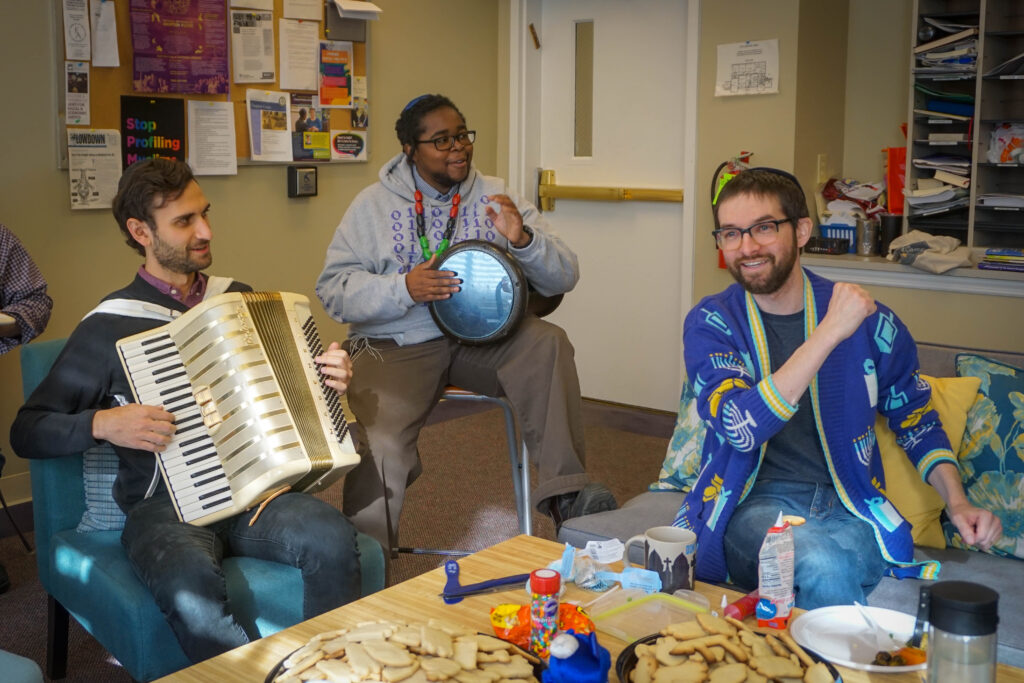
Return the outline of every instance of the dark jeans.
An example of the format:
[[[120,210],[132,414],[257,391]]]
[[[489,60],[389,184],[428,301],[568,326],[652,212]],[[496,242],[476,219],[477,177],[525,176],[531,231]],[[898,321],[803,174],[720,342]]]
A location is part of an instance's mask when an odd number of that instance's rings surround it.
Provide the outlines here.
[[[748,496],[737,508],[730,520],[723,540],[730,579],[750,591],[758,586],[758,554],[766,532],[775,522],[780,513],[805,517],[805,524],[793,527],[795,556],[794,579],[797,607],[810,610],[818,607],[859,602],[866,603],[866,597],[881,579],[887,566],[870,525],[848,512],[832,486],[782,480],[763,480],[756,483]]]
[[[203,528],[178,521],[167,493],[158,493],[155,497],[142,501],[129,512],[121,539],[137,576],[150,590],[189,659],[198,662],[248,642],[259,634],[247,633],[232,614],[221,564],[225,556],[248,556],[277,562],[300,568],[304,583],[303,616],[307,619],[359,598],[361,581],[355,528],[336,508],[312,496],[300,493],[288,493],[271,501],[251,528],[248,524],[253,512],[246,512]]]

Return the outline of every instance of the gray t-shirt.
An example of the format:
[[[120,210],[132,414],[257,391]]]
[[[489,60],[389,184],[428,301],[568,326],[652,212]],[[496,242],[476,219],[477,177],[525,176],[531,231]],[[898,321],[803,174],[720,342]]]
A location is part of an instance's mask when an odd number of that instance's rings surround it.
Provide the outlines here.
[[[769,440],[764,459],[758,474],[758,479],[779,479],[813,483],[832,484],[816,427],[809,389],[798,400],[799,408],[786,425],[773,437]],[[788,315],[775,315],[761,312],[765,327],[772,370],[779,369],[804,341],[804,312]]]

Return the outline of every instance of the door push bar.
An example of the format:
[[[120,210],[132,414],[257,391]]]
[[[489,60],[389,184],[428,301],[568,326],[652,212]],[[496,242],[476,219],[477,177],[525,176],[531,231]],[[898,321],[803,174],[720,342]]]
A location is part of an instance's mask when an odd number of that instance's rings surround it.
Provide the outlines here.
[[[539,207],[542,212],[554,211],[555,199],[565,199],[591,201],[640,201],[683,202],[683,189],[661,189],[576,186],[557,185],[555,181],[555,170],[541,170],[538,187]]]

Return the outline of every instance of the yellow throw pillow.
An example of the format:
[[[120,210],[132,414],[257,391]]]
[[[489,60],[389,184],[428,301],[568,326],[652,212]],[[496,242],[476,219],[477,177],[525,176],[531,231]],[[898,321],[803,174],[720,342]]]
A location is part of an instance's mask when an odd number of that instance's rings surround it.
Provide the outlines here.
[[[939,518],[945,504],[935,489],[923,481],[916,469],[896,442],[895,436],[882,415],[877,415],[875,429],[886,478],[886,490],[889,498],[900,512],[912,525],[914,544],[927,547],[946,548],[946,542]],[[921,375],[931,386],[933,407],[937,410],[944,429],[951,443],[953,453],[958,453],[966,425],[967,413],[977,396],[981,380],[976,377],[937,378]]]

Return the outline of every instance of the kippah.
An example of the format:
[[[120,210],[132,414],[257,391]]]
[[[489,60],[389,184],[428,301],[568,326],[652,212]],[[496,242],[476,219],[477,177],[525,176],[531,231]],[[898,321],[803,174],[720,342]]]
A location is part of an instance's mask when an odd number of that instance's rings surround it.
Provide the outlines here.
[[[418,96],[411,100],[407,104],[403,109],[403,113],[408,110],[420,101],[429,96],[429,94],[425,94]]]

